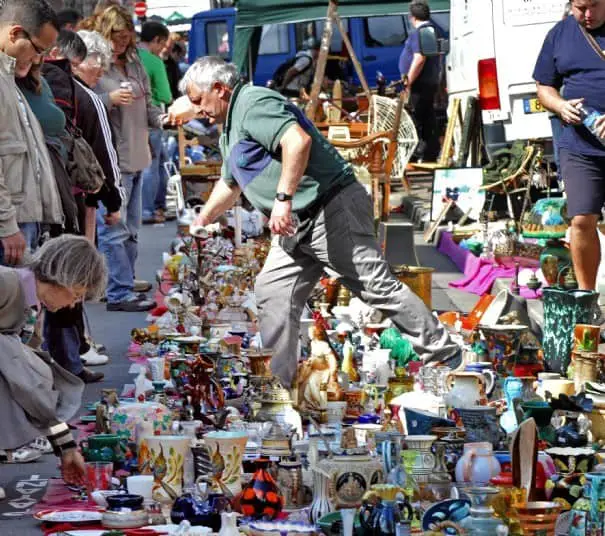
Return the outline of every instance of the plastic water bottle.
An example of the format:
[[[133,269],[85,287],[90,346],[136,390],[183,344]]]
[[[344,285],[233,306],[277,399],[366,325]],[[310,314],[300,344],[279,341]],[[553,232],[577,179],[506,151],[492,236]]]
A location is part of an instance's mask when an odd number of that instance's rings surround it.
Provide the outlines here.
[[[603,115],[598,111],[592,108],[585,105],[580,105],[578,108],[582,121],[583,125],[605,146],[605,139],[600,137],[595,126],[596,121]]]

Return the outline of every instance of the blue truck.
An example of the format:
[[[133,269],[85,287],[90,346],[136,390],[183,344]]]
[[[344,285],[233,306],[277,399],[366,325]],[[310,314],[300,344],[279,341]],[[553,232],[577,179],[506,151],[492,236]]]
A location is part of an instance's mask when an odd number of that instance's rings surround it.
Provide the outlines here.
[[[402,48],[412,29],[407,16],[403,14],[383,16],[344,18],[343,23],[370,86],[376,85],[377,72],[382,73],[387,81],[399,80],[398,61]],[[265,85],[272,77],[278,66],[295,55],[302,47],[304,41],[311,35],[319,40],[323,32],[324,19],[310,22],[297,22],[278,24],[268,24],[263,26],[258,60],[254,74],[254,84]],[[236,13],[235,8],[221,8],[197,13],[192,19],[189,41],[189,61],[193,62],[198,57],[208,55],[219,55],[230,61],[233,47]],[[335,27],[330,52],[332,58],[347,57],[347,51],[337,27]],[[432,12],[433,23],[440,28],[446,37],[449,32],[449,10]],[[353,69],[349,69],[351,83],[360,83]]]

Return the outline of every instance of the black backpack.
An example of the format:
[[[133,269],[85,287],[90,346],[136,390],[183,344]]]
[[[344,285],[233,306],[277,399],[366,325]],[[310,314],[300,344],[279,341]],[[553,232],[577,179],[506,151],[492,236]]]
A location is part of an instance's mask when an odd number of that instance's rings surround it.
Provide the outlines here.
[[[275,72],[273,74],[272,79],[276,87],[282,87],[284,79],[287,72],[295,63],[299,58],[299,54],[297,54],[279,65]],[[307,67],[300,72],[299,75],[305,72],[313,65],[313,61],[311,55],[306,55],[309,61]]]

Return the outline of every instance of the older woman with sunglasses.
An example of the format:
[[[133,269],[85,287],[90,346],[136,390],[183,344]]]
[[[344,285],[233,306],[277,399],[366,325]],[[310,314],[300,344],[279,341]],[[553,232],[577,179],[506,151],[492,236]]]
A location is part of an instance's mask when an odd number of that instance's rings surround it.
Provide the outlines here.
[[[122,208],[122,218],[126,224],[127,233],[122,232],[118,226],[106,226],[103,221],[102,206],[98,212],[98,238],[101,249],[123,244],[120,255],[114,255],[109,268],[109,278],[107,292],[107,311],[145,311],[154,307],[155,303],[137,292],[150,290],[151,285],[141,282],[136,286],[134,276],[138,245],[138,233],[142,220],[142,172],[151,162],[148,133],[150,128],[162,128],[162,110],[152,105],[149,80],[136,52],[134,26],[130,13],[118,6],[111,6],[95,18],[95,29],[110,42],[113,54],[111,65],[99,82],[96,89],[108,107],[110,120],[116,134],[122,183],[125,193],[125,199]]]
[[[46,242],[34,255],[33,259],[21,268],[0,267],[0,355],[4,356],[0,361],[0,419],[3,431],[0,438],[0,461],[7,463],[23,461],[19,451],[21,447],[42,434],[48,437],[56,455],[60,457],[64,480],[80,484],[84,481],[84,463],[65,421],[73,417],[80,407],[84,383],[75,376],[56,364],[47,353],[34,350],[28,346],[38,316],[43,310],[54,312],[67,307],[72,307],[86,298],[98,297],[104,288],[105,272],[104,260],[92,243],[85,238],[72,235],[63,235]],[[0,487],[0,498],[3,493]]]

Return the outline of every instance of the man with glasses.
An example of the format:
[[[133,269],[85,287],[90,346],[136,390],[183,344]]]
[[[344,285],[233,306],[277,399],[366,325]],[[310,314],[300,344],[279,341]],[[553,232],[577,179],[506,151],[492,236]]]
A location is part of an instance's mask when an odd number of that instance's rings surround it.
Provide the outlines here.
[[[35,248],[39,238],[39,227],[41,223],[60,224],[63,220],[63,212],[43,134],[40,126],[25,98],[15,84],[15,77],[26,77],[33,66],[41,63],[44,55],[54,44],[58,34],[56,15],[46,0],[5,0],[0,11],[0,115],[2,122],[0,133],[0,263],[14,265],[21,263],[26,250]]]

